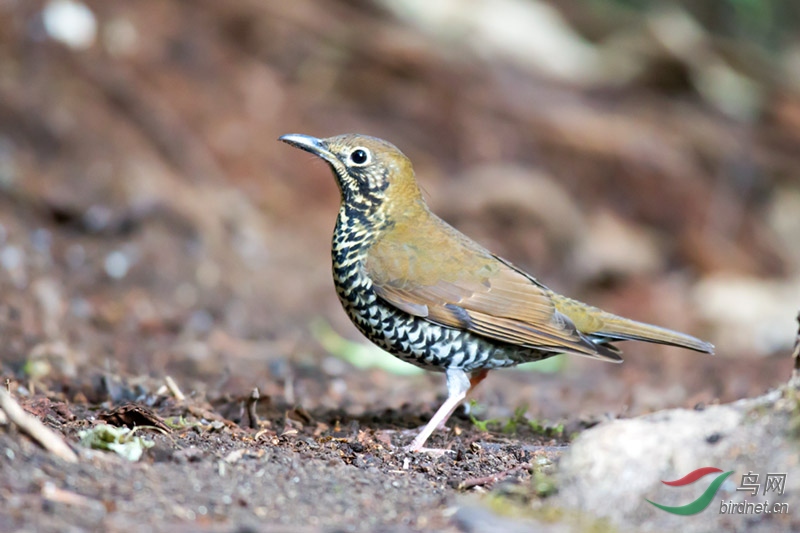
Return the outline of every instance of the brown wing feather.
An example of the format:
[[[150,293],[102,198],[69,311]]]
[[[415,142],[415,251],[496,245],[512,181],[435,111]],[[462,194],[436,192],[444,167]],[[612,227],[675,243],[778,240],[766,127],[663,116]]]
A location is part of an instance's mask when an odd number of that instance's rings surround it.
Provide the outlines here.
[[[440,225],[382,239],[372,246],[364,267],[378,295],[384,300],[404,311],[442,325],[460,328],[507,343],[557,352],[568,352],[614,360],[620,359],[615,350],[596,344],[578,332],[571,320],[556,309],[551,292],[531,277],[493,255],[439,220]],[[426,257],[423,251],[447,250],[440,257]]]

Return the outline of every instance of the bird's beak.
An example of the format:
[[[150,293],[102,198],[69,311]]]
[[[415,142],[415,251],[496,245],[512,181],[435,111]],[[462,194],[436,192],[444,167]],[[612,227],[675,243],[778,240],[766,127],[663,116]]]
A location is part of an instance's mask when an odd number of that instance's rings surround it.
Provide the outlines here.
[[[337,159],[333,153],[329,151],[324,141],[314,137],[302,134],[287,134],[280,137],[278,140],[313,154],[333,164]]]

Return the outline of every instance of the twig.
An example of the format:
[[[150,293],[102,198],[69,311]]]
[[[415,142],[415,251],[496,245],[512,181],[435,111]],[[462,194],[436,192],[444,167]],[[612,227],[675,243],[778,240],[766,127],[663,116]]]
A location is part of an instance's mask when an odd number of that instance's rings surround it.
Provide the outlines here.
[[[42,497],[50,501],[71,505],[88,507],[103,506],[101,502],[73,492],[56,487],[54,483],[50,482],[45,482],[41,490]]]
[[[78,457],[59,434],[47,427],[37,418],[27,413],[13,398],[6,390],[0,387],[0,407],[6,414],[9,420],[15,424],[48,451],[67,462],[78,462]]]
[[[793,377],[792,381],[796,383],[800,384],[800,311],[797,316],[798,328],[797,335],[795,341],[793,353],[794,362]]]
[[[165,383],[167,387],[175,398],[179,401],[185,401],[185,396],[171,376],[165,376]]]
[[[260,396],[259,390],[256,386],[252,391],[248,399],[247,404],[247,411],[249,427],[253,429],[258,429],[259,425],[259,421],[258,416],[256,410],[256,406]]]
[[[458,489],[463,490],[479,486],[493,484],[503,479],[508,476],[529,468],[530,468],[530,464],[527,463],[522,465],[518,465],[506,471],[483,477],[469,478],[463,481],[458,485]]]

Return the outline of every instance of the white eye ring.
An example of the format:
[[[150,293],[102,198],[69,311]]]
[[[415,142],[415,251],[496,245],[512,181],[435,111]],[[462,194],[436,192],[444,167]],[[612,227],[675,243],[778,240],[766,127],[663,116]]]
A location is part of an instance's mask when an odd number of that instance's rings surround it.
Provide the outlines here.
[[[370,163],[371,159],[371,155],[370,151],[366,148],[362,147],[357,147],[351,151],[348,158],[350,163],[355,166],[364,166]]]

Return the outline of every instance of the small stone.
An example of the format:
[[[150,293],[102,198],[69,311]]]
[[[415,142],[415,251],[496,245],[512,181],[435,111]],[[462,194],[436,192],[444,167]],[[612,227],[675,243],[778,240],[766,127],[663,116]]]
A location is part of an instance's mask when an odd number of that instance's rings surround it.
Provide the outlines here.
[[[125,254],[119,251],[114,251],[107,255],[104,262],[104,268],[107,275],[114,279],[123,279],[127,274],[131,265]]]

